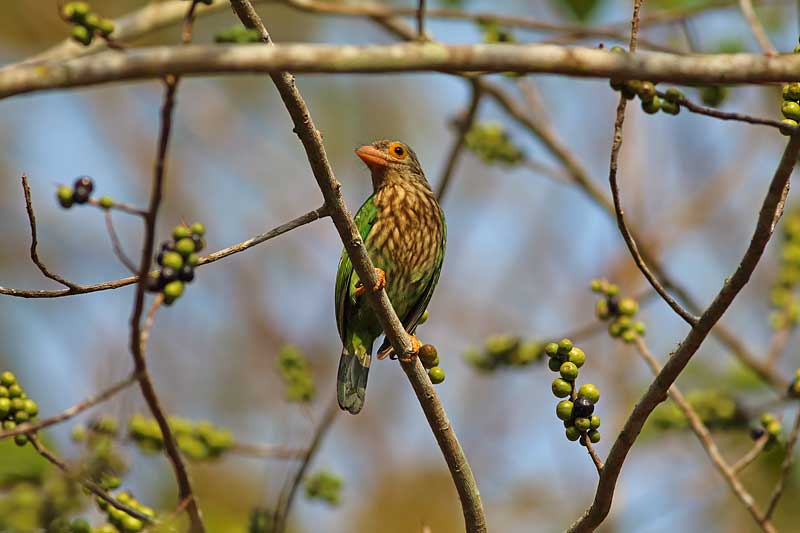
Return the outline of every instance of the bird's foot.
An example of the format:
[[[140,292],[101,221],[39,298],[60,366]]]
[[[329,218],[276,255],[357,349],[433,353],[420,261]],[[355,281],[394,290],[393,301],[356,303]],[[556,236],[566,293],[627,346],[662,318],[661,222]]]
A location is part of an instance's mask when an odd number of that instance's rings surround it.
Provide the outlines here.
[[[405,363],[409,363],[413,361],[417,356],[422,345],[420,341],[415,335],[409,334],[410,339],[412,347],[412,352],[404,356],[399,356],[398,358],[401,362]]]
[[[376,284],[371,288],[372,292],[378,292],[382,290],[385,286],[386,282],[386,274],[382,269],[376,268],[375,269],[377,280]],[[361,281],[358,281],[354,293],[356,297],[360,296],[368,290]]]

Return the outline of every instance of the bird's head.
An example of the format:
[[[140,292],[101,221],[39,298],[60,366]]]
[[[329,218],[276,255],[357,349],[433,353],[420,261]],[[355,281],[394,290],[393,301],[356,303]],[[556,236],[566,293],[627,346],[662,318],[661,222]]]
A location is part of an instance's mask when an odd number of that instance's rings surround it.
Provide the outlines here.
[[[365,145],[355,150],[356,155],[367,165],[371,172],[374,190],[377,190],[387,183],[393,182],[412,181],[421,182],[427,186],[427,182],[417,157],[413,150],[405,144],[399,141],[379,140],[369,145]]]

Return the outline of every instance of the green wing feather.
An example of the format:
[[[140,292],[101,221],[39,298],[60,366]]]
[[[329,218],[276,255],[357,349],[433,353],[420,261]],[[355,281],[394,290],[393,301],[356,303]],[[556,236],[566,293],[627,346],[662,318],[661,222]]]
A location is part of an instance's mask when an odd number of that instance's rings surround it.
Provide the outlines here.
[[[338,268],[335,291],[336,314],[337,326],[342,341],[346,343],[346,321],[349,307],[352,303],[352,296],[350,288],[354,286],[353,276],[357,277],[348,254],[343,249]],[[375,195],[371,195],[359,209],[354,219],[362,240],[365,240],[376,221],[378,211],[373,200]]]

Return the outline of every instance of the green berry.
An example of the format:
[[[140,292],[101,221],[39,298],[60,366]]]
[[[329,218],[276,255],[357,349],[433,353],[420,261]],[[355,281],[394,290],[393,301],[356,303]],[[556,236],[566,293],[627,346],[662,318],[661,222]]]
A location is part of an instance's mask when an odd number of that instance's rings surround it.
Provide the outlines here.
[[[14,436],[14,441],[16,445],[21,447],[26,445],[28,441],[28,437],[24,434],[19,434]]]
[[[766,428],[769,424],[776,420],[774,416],[770,413],[765,413],[761,415],[760,420],[761,425]]]
[[[616,53],[625,53],[626,51],[624,48],[618,45],[617,45],[610,47],[610,51]]]
[[[58,187],[57,192],[57,198],[61,206],[66,209],[70,208],[74,204],[73,195],[73,190],[71,187],[64,185]]]
[[[143,526],[143,522],[140,520],[132,516],[126,514],[121,523],[123,531],[127,532],[137,532],[142,530]]]
[[[181,255],[185,257],[195,252],[195,243],[191,238],[187,237],[176,241],[176,251]]]
[[[596,302],[595,311],[597,318],[601,320],[607,320],[611,315],[607,299],[603,298]]]
[[[2,385],[0,385],[0,398],[8,398],[9,396],[9,392],[7,387]]]
[[[84,26],[75,26],[72,28],[71,35],[72,39],[85,46],[87,46],[92,43],[93,37],[93,33],[89,29]]]
[[[661,108],[661,99],[655,94],[651,99],[646,101],[642,100],[641,106],[643,111],[649,114],[654,114],[658,112]]]
[[[647,102],[651,101],[655,98],[657,98],[655,85],[651,82],[647,81],[643,81],[640,86],[638,93],[640,98],[643,102]]]
[[[572,393],[572,385],[567,381],[561,378],[557,378],[552,382],[551,389],[554,395],[559,398],[564,398],[568,396]]]
[[[637,338],[636,332],[630,329],[623,331],[621,335],[622,336],[620,336],[623,342],[630,344],[634,342]]]
[[[768,424],[765,428],[768,434],[773,438],[777,437],[781,434],[782,428],[780,421],[774,420]]]
[[[186,238],[190,238],[192,234],[192,230],[188,226],[182,225],[174,227],[172,235],[176,242],[182,239]]]
[[[62,12],[63,17],[70,22],[79,23],[83,21],[85,16],[90,13],[90,6],[85,2],[70,2],[64,5]]]
[[[585,398],[591,402],[592,404],[596,404],[600,399],[600,395],[599,391],[595,385],[588,383],[582,385],[579,389],[577,394],[579,398]]]
[[[592,415],[590,418],[590,428],[593,429],[597,429],[599,428],[601,424],[601,420],[599,416],[597,415]]]
[[[790,101],[784,101],[781,106],[781,111],[784,116],[785,117],[796,121],[800,120],[800,105],[798,102]]]
[[[591,443],[595,444],[600,442],[599,441],[601,440],[601,436],[599,432],[597,430],[593,429],[587,433],[587,435]]]
[[[99,200],[99,204],[101,208],[105,209],[109,209],[113,207],[114,203],[113,199],[109,196],[107,195],[103,195]]]
[[[192,234],[203,236],[205,234],[206,230],[205,226],[202,223],[196,222],[191,225],[190,229]]]
[[[558,354],[568,354],[573,347],[573,342],[569,339],[565,338],[558,342]]]
[[[11,401],[7,398],[0,398],[0,419],[5,419],[11,411]]]
[[[191,253],[186,259],[186,264],[187,264],[193,267],[197,266],[199,262],[199,256],[195,253]],[[425,314],[422,315],[425,316]],[[420,323],[417,324],[420,325]]]
[[[567,381],[574,381],[578,376],[578,367],[574,363],[567,361],[562,364],[559,371],[563,379]]]
[[[585,362],[585,353],[580,348],[575,347],[569,352],[568,357],[569,362],[573,363],[578,368],[582,367]]]
[[[19,411],[23,411],[25,408],[25,400],[21,398],[17,397],[12,399],[11,400],[11,411],[15,413]]]
[[[91,533],[91,527],[88,521],[82,518],[78,518],[73,520],[70,524],[70,533]]]
[[[100,34],[106,37],[112,34],[115,29],[115,25],[113,21],[109,19],[102,18],[98,24],[97,28]]]
[[[442,383],[445,379],[445,371],[440,367],[436,366],[428,370],[428,375],[430,379],[433,384],[438,384]]]
[[[559,346],[556,342],[552,342],[547,344],[546,345],[544,349],[545,353],[550,357],[554,357],[558,354]]]
[[[628,316],[632,316],[636,314],[638,310],[638,303],[634,299],[630,298],[622,298],[618,303],[618,308],[620,314]]]
[[[101,17],[95,13],[88,13],[84,18],[83,25],[91,31],[97,30],[99,26],[101,21]]]
[[[24,410],[19,410],[15,412],[14,417],[15,422],[19,424],[26,422],[30,419],[30,415]]]
[[[577,430],[581,432],[584,432],[590,429],[590,420],[587,418],[575,418],[574,425]]]
[[[645,335],[646,331],[646,326],[643,322],[639,321],[635,321],[633,325],[633,330],[637,335],[641,336]]]
[[[165,286],[163,292],[166,299],[173,301],[181,296],[184,290],[184,283],[180,281],[172,281]]]
[[[597,293],[602,292],[603,286],[603,281],[599,279],[592,279],[590,283],[590,290],[593,292]]]
[[[557,405],[556,410],[556,414],[559,419],[563,421],[567,421],[572,418],[573,406],[573,402],[569,400],[561,400]]]
[[[780,130],[782,134],[787,135],[791,135],[794,131],[794,130],[798,125],[798,121],[791,119],[785,118],[780,121],[782,126]]]
[[[568,440],[572,441],[576,441],[580,438],[581,434],[579,430],[573,426],[571,426],[566,428],[565,433],[566,436]]]
[[[560,371],[561,362],[559,358],[555,357],[548,359],[548,367],[551,371],[556,372]]]
[[[19,384],[15,383],[8,387],[9,395],[10,398],[21,398],[23,394],[24,394],[22,389]]]
[[[615,284],[611,283],[607,283],[605,289],[606,296],[613,297],[619,294],[619,287]]]
[[[665,100],[661,100],[661,111],[667,114],[672,115],[678,115],[680,111],[680,104],[672,102]]]
[[[3,386],[10,387],[16,383],[16,378],[13,373],[9,371],[4,371],[0,376],[0,382]]]
[[[438,354],[436,349],[434,345],[429,344],[425,344],[420,347],[418,355],[425,368],[430,368],[438,366],[439,360]]]
[[[684,94],[678,88],[671,87],[666,90],[665,95],[665,100],[671,103],[677,103],[685,98]]]
[[[9,419],[2,421],[2,428],[6,430],[14,429],[16,426],[16,422],[13,420]]]
[[[178,271],[183,265],[183,259],[182,255],[177,252],[164,252],[162,258],[162,266],[172,268]]]
[[[793,50],[794,53],[800,53],[800,45],[797,45]]]

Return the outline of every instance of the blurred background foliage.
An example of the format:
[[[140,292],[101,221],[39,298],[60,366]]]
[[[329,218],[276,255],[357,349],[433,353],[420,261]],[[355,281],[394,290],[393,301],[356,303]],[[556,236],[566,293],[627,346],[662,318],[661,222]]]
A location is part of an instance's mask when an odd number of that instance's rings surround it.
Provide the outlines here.
[[[419,331],[423,341],[435,344],[449,377],[438,389],[478,479],[492,531],[560,530],[582,512],[594,491],[596,472],[581,446],[568,446],[554,411],[546,360],[535,348],[597,321],[589,280],[606,276],[630,295],[647,289],[607,213],[550,169],[559,167],[548,151],[486,99],[479,110],[482,125],[469,136],[475,152],[464,155],[443,205],[448,219],[448,255],[428,322]],[[192,289],[155,321],[149,357],[156,386],[170,413],[187,423],[184,442],[201,505],[212,532],[262,531],[270,521],[252,511],[272,508],[295,462],[219,453],[194,423],[240,442],[304,447],[333,395],[339,345],[331,296],[341,244],[331,224],[323,220],[199,271]],[[28,261],[29,234],[18,176],[28,174],[39,221],[40,253],[54,270],[82,284],[126,276],[111,250],[100,213],[95,209],[59,209],[54,188],[84,173],[94,177],[97,194],[144,206],[150,181],[161,89],[151,81],[0,100],[0,282],[4,287],[53,288]],[[741,257],[784,139],[775,131],[692,116],[647,115],[630,106],[620,173],[626,212],[673,274],[706,304]],[[322,201],[282,104],[266,76],[188,79],[181,84],[158,239],[165,239],[180,220],[204,220],[209,251],[228,246],[316,207]],[[375,364],[365,411],[357,417],[338,416],[317,457],[290,520],[291,531],[369,532],[460,531],[463,521],[449,474],[407,381],[395,362]],[[351,150],[377,138],[398,138],[413,146],[435,187],[452,140],[452,122],[469,101],[469,85],[442,74],[303,76],[298,78],[352,210],[371,190],[368,174]],[[0,299],[0,369],[13,369],[46,418],[122,377],[132,368],[127,343],[132,288],[52,300]],[[752,531],[750,520],[667,402],[653,417],[623,471],[613,510],[601,531]],[[495,76],[496,80],[533,112],[524,95],[538,94],[538,120],[546,121],[604,188],[617,94],[604,81],[545,76]],[[734,460],[752,446],[749,431],[766,404],[787,427],[791,412],[710,337],[678,382],[707,419],[727,457]],[[30,448],[0,442],[0,531],[33,531],[58,515],[103,523],[103,512]],[[88,462],[87,439],[71,438],[72,427],[106,415],[119,425],[112,447],[125,467],[110,470],[140,502],[168,516],[177,503],[171,470],[162,455],[147,452],[128,425],[132,416],[147,410],[136,387],[82,417],[44,432],[47,445],[75,465]],[[603,456],[651,376],[630,345],[607,336],[605,324],[579,339],[587,355],[581,374],[602,390],[603,437],[596,447]],[[644,12],[698,10],[689,21],[645,28],[643,38],[688,52],[756,51],[756,45],[733,0],[647,0]],[[0,20],[0,63],[15,62],[64,40],[71,28],[58,18],[55,0],[4,0]],[[301,13],[274,2],[258,6],[277,42],[388,43],[394,39],[368,20]],[[769,296],[780,278],[782,241],[776,237],[753,279],[724,319],[757,355],[766,356],[773,333],[769,312],[786,311]],[[631,2],[616,0],[505,1],[433,0],[430,6],[488,10],[571,24],[627,23]],[[780,118],[779,86],[725,89],[683,88],[689,98],[727,109]],[[662,301],[643,297],[637,317],[647,324],[646,342],[662,361],[687,329]],[[535,43],[555,35],[431,19],[427,25],[436,38],[451,43],[506,40]],[[797,7],[793,2],[769,0],[756,8],[778,50],[791,51],[797,43]],[[783,454],[777,445],[741,475],[758,499],[768,497]],[[226,9],[196,23],[195,42],[209,43],[238,22]],[[797,523],[798,476],[795,472],[775,520],[787,532]],[[142,228],[131,217],[114,216],[126,249],[135,257]],[[145,0],[94,2],[103,16],[115,18],[146,4]],[[776,366],[790,379],[799,361],[793,336]],[[172,26],[136,41],[137,46],[177,42],[180,29]],[[572,42],[597,46],[596,38]]]

